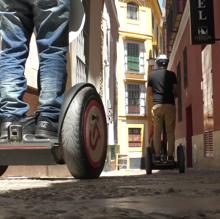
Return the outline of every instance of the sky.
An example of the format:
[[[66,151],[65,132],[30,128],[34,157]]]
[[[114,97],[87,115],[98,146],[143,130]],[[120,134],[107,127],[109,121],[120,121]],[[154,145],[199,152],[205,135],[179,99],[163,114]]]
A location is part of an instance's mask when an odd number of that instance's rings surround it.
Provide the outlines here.
[[[163,0],[159,0],[159,3],[162,11],[162,6]]]

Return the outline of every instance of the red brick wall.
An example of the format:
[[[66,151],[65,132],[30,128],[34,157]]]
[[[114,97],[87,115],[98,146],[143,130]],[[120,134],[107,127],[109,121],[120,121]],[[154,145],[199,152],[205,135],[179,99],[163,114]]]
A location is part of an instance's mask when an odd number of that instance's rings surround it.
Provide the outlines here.
[[[183,118],[182,122],[177,122],[176,135],[177,139],[186,136],[186,128],[185,119],[186,121],[185,113],[185,109],[190,105],[192,105],[193,127],[193,135],[195,135],[203,133],[204,126],[203,123],[203,96],[201,88],[202,76],[202,66],[201,59],[202,45],[191,45],[190,32],[190,22],[188,22],[181,40],[178,47],[174,62],[172,66],[172,70],[176,72],[178,63],[181,63],[182,92],[182,102],[183,106],[182,111]],[[214,130],[220,130],[220,113],[219,115],[220,107],[220,103],[219,98],[220,88],[219,84],[220,80],[220,40],[220,27],[219,25],[220,15],[219,11],[220,7],[220,0],[214,0],[215,31],[216,38],[219,40],[214,44],[212,44],[212,61],[213,67],[212,71],[213,75],[213,85],[214,119]],[[186,90],[184,89],[183,82],[183,50],[186,45],[188,52],[188,86]]]

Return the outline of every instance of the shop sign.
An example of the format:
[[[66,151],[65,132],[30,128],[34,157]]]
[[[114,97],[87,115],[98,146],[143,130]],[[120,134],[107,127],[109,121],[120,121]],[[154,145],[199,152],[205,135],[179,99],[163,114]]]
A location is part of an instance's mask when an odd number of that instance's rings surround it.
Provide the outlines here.
[[[215,43],[214,19],[213,2],[213,0],[190,0],[190,5],[191,25],[191,38],[192,44],[210,44]]]

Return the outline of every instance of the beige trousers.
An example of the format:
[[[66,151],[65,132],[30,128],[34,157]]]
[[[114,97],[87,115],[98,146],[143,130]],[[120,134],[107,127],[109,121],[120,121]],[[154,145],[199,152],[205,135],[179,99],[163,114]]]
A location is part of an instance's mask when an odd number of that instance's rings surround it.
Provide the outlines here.
[[[160,156],[161,140],[161,136],[163,129],[163,122],[165,122],[166,134],[167,134],[168,150],[168,156],[174,156],[175,142],[175,130],[176,114],[176,110],[175,105],[169,104],[157,104],[153,106],[152,111],[153,116],[154,120],[154,137],[153,135],[154,142],[155,156]]]

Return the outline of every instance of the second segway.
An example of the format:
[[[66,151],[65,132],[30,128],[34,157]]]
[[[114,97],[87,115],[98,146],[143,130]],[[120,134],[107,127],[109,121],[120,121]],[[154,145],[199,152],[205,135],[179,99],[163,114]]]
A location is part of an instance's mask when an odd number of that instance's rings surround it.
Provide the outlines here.
[[[145,162],[146,174],[152,174],[152,170],[171,169],[179,169],[179,173],[185,173],[185,157],[183,144],[182,146],[181,144],[177,146],[177,160],[169,160],[162,154],[161,153],[161,158],[158,162],[158,160],[155,160],[155,156],[154,151],[152,146],[147,147],[146,149],[145,158]]]

